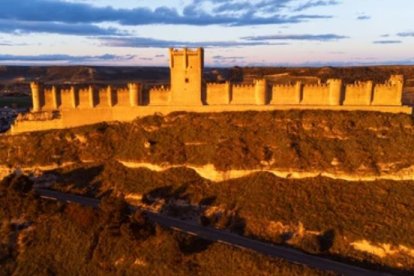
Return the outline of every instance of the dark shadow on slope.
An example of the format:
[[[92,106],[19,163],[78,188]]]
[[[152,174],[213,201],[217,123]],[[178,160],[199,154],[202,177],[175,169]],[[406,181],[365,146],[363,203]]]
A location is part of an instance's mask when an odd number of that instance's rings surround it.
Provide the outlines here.
[[[185,233],[178,232],[174,232],[174,236],[178,244],[180,251],[185,255],[189,255],[199,253],[204,251],[208,249],[209,247],[213,242],[194,236],[189,235]]]
[[[216,200],[218,198],[215,196],[209,196],[211,197],[202,198],[204,199],[200,200],[199,205],[202,206],[212,206]]]
[[[54,183],[53,188],[58,190],[65,191],[70,187],[71,193],[75,192],[82,195],[92,197],[96,197],[100,190],[102,183],[99,177],[103,170],[103,165],[97,165],[99,166],[85,167],[77,168],[68,172],[60,173],[58,175],[57,183]]]

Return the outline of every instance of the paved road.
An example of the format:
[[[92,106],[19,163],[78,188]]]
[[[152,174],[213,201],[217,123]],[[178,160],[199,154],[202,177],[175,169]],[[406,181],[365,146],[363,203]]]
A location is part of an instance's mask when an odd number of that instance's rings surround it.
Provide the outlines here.
[[[324,258],[312,255],[306,254],[300,251],[286,247],[273,245],[255,240],[249,239],[229,232],[208,227],[204,227],[196,224],[145,210],[150,220],[166,227],[200,237],[211,241],[215,241],[233,246],[251,250],[270,256],[281,258],[294,263],[306,265],[318,269],[331,271],[345,275],[387,275],[384,273],[376,272]],[[72,202],[93,207],[98,207],[100,201],[97,199],[80,196],[43,189],[38,189],[37,191],[41,197],[49,199],[67,202]],[[132,206],[132,208],[137,208]]]

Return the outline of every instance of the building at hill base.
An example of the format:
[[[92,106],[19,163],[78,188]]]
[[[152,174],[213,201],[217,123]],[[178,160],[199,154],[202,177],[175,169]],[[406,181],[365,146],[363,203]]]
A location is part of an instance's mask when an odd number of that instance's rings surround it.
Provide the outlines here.
[[[11,129],[12,134],[25,132],[67,128],[103,122],[118,121],[131,121],[138,117],[148,116],[157,113],[166,114],[177,111],[200,112],[261,111],[299,109],[364,111],[371,111],[412,114],[412,107],[402,106],[402,98],[404,79],[402,75],[392,75],[389,80],[382,84],[378,84],[368,81],[346,84],[340,79],[328,79],[326,83],[308,84],[299,81],[295,83],[282,85],[269,83],[266,79],[257,79],[252,83],[235,84],[230,82],[218,83],[207,83],[203,82],[204,56],[204,50],[200,48],[192,50],[186,48],[182,49],[170,49],[170,86],[152,87],[143,99],[143,83],[128,83],[124,88],[114,88],[110,86],[102,88],[88,87],[45,87],[40,83],[32,82],[31,86],[33,106],[31,112],[18,117]]]

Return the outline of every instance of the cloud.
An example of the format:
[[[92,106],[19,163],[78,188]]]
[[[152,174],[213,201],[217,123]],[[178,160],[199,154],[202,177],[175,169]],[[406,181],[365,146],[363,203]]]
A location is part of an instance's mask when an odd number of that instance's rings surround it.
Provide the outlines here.
[[[128,9],[118,9],[111,7],[100,7],[85,3],[77,3],[58,0],[32,0],[28,1],[2,0],[0,4],[0,19],[15,21],[41,22],[75,24],[87,24],[109,22],[125,25],[171,24],[204,26],[205,25],[221,25],[238,26],[253,25],[299,23],[314,19],[330,18],[332,16],[312,14],[300,14],[292,15],[284,13],[281,8],[295,0],[282,0],[276,1],[266,0],[246,1],[242,2],[217,0],[194,0],[180,11],[164,6],[151,9],[144,7],[139,7]],[[315,5],[327,5],[336,1],[310,1]]]
[[[340,35],[332,34],[319,34],[315,35],[307,34],[289,34],[285,35],[279,34],[281,35],[274,35],[254,36],[244,37],[243,39],[250,41],[259,41],[280,40],[297,40],[318,41],[328,41],[344,39],[348,38],[349,37]]]
[[[105,37],[103,38],[99,38],[99,40],[104,46],[117,47],[125,47],[148,48],[160,48],[183,47],[228,47],[249,46],[266,45],[287,45],[287,43],[271,43],[263,41],[203,41],[199,42],[189,41],[183,41],[167,40],[157,39],[142,37]]]
[[[0,62],[3,63],[11,62],[38,63],[51,63],[55,62],[72,64],[93,63],[106,62],[121,61],[125,61],[133,59],[135,56],[131,55],[121,56],[109,54],[94,56],[76,56],[60,54],[42,55],[8,55],[0,54]]]
[[[334,66],[339,67],[362,66],[368,66],[391,65],[414,65],[414,58],[410,58],[399,60],[385,60],[367,59],[363,58],[359,59],[358,58],[348,61],[326,61],[322,62],[318,61],[312,61],[300,63],[268,63],[258,64],[256,65],[277,66],[296,67],[300,66],[307,67],[315,67]]]
[[[400,33],[396,34],[400,37],[414,37],[414,32],[402,32]]]
[[[321,1],[308,1],[304,3],[301,4],[292,10],[297,11],[301,11],[312,8],[324,6],[331,6],[340,4],[340,2],[332,0],[328,1],[323,1],[319,0]]]
[[[371,19],[371,17],[366,15],[361,15],[357,17],[357,20],[367,20]]]
[[[376,40],[378,41],[373,41],[374,44],[399,44],[403,42],[399,40]]]
[[[0,19],[0,32],[3,33],[19,34],[36,33],[53,33],[69,35],[77,35],[81,36],[92,35],[123,35],[126,34],[114,28],[102,28],[96,25],[80,23],[72,24],[52,22],[38,22],[22,21],[8,20]]]
[[[227,56],[215,55],[217,56],[213,56],[212,59],[217,60],[240,60],[245,59],[245,57],[237,56]]]
[[[7,41],[0,41],[0,46],[25,46],[28,44],[24,43],[18,43]]]

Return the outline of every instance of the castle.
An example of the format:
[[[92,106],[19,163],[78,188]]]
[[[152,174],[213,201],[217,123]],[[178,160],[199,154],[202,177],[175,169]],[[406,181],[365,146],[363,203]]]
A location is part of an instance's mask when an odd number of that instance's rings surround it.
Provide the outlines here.
[[[253,84],[209,83],[203,83],[204,51],[201,47],[193,50],[185,48],[183,49],[170,49],[170,78],[171,82],[169,87],[157,87],[149,89],[147,101],[143,101],[142,83],[129,83],[126,88],[120,88],[114,89],[110,86],[95,90],[91,85],[87,88],[78,89],[72,86],[66,89],[59,89],[54,86],[47,88],[36,82],[31,83],[33,107],[30,113],[20,116],[11,129],[12,134],[31,131],[68,128],[107,121],[131,121],[135,118],[159,113],[166,114],[177,111],[200,112],[244,111],[251,110],[263,111],[270,110],[303,109],[352,110],[374,111],[412,114],[412,108],[401,104],[404,80],[402,75],[393,75],[385,84],[375,84],[371,81],[344,84],[341,79],[329,79],[326,83],[306,84],[299,82],[287,85],[270,85],[266,79],[256,79]]]

